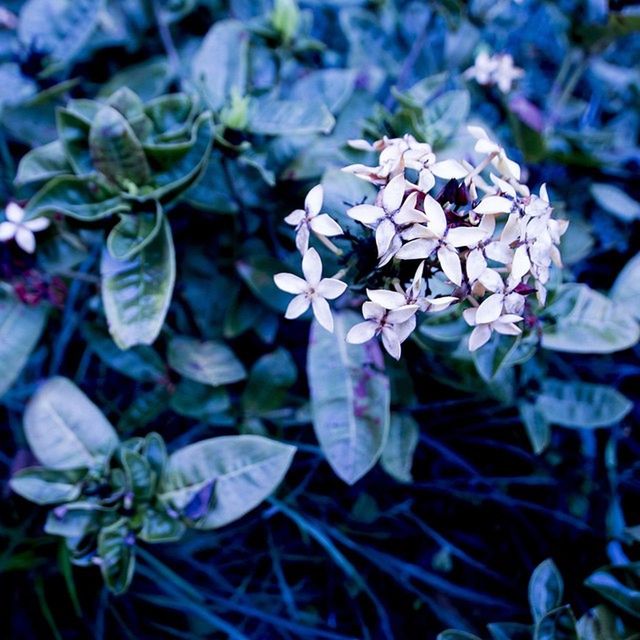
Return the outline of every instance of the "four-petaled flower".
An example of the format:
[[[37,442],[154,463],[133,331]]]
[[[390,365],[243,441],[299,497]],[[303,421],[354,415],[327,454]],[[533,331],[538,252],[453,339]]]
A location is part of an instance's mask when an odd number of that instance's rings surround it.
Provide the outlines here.
[[[474,79],[481,85],[497,85],[500,90],[505,94],[510,92],[514,81],[524,76],[523,68],[515,67],[511,54],[495,54],[491,56],[485,51],[481,51],[476,57],[474,64],[464,72],[464,77],[470,79]]]
[[[6,221],[0,222],[0,241],[6,241],[14,239],[20,248],[28,253],[34,253],[36,245],[34,232],[42,231],[50,225],[49,219],[41,217],[30,220],[24,221],[25,213],[24,209],[14,202],[10,202],[6,207],[5,211]]]
[[[401,245],[401,241],[397,234],[404,225],[420,222],[427,222],[424,214],[416,209],[417,192],[413,192],[403,202],[405,191],[406,183],[403,173],[391,180],[383,190],[381,198],[381,206],[366,204],[356,205],[348,210],[348,215],[352,218],[371,228],[375,228],[375,238],[381,266],[387,263]]]
[[[382,343],[386,350],[394,359],[399,360],[401,353],[401,344],[411,333],[415,327],[415,314],[418,309],[418,305],[405,305],[392,310],[386,309],[381,305],[371,301],[363,302],[362,311],[365,321],[354,325],[347,334],[346,341],[352,344],[360,344],[368,341],[377,335],[381,335]]]
[[[317,185],[309,191],[305,199],[304,208],[295,210],[284,219],[286,223],[296,227],[296,245],[300,253],[304,255],[309,247],[309,239],[311,230],[317,234],[329,237],[334,236],[341,235],[343,231],[339,224],[327,214],[320,213],[323,202],[323,190],[322,185]]]
[[[441,205],[428,194],[424,201],[424,209],[427,220],[427,225],[414,225],[404,237],[409,240],[395,255],[400,259],[427,259],[435,250],[443,273],[455,284],[459,286],[462,282],[462,273],[461,264],[457,249],[466,246],[474,246],[486,236],[485,231],[477,227],[460,227],[448,228],[446,215]]]
[[[279,273],[274,275],[274,280],[277,287],[284,291],[296,295],[288,305],[285,315],[286,319],[294,319],[303,314],[311,305],[316,319],[328,332],[333,332],[334,323],[330,308],[326,300],[334,300],[344,293],[347,287],[346,283],[334,278],[322,278],[322,263],[319,255],[315,249],[311,248],[305,252],[302,261],[302,268],[304,279],[289,273]]]

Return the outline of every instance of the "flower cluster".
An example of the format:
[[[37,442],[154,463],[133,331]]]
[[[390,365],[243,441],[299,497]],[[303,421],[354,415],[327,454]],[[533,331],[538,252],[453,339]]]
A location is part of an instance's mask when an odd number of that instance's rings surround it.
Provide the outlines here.
[[[481,51],[476,57],[474,65],[464,72],[464,77],[468,79],[473,79],[479,84],[485,86],[497,86],[501,92],[506,94],[510,92],[515,81],[523,77],[524,73],[523,69],[516,67],[510,54],[495,54],[490,56],[486,51]]]
[[[349,343],[363,343],[379,335],[388,354],[399,359],[402,345],[416,327],[418,314],[442,311],[454,305],[465,307],[461,315],[472,328],[468,348],[475,351],[489,340],[493,332],[515,336],[522,333],[521,321],[534,319],[532,295],[544,306],[551,265],[562,266],[558,244],[569,222],[555,219],[544,184],[536,196],[521,181],[521,169],[481,127],[469,126],[469,132],[475,139],[476,165],[464,160],[449,159],[438,161],[429,144],[419,142],[411,136],[379,140],[372,144],[359,140],[349,143],[356,149],[378,153],[377,165],[353,164],[342,169],[378,187],[375,202],[352,205],[345,213],[360,224],[363,237],[344,236],[351,248],[340,249],[327,238],[344,235],[339,224],[322,210],[322,186],[315,186],[306,198],[305,209],[293,212],[284,220],[295,227],[296,245],[302,256],[304,279],[286,272],[274,276],[277,287],[295,295],[286,312],[286,318],[297,318],[311,305],[318,322],[330,332],[334,326],[328,301],[338,298],[349,288],[342,278],[352,277],[353,302],[364,289],[368,298],[361,304],[364,321],[352,327],[346,338]],[[333,278],[322,278],[322,261],[317,251],[309,246],[312,235],[340,255],[345,267]],[[350,259],[369,238],[378,261],[373,273],[358,274],[357,260]]]

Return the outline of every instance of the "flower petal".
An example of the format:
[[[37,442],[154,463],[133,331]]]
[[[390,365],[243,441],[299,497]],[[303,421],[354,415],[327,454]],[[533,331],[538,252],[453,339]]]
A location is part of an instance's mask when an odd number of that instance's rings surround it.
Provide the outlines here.
[[[295,242],[298,250],[303,256],[307,251],[309,247],[309,241],[310,235],[309,228],[308,224],[302,224],[299,228],[296,234]]]
[[[389,327],[384,327],[381,332],[382,342],[385,349],[394,359],[399,360],[401,355],[401,346],[399,338],[395,331]]]
[[[19,223],[23,220],[25,213],[23,208],[19,206],[16,202],[9,202],[5,209],[5,216],[10,222]]]
[[[388,212],[396,212],[401,206],[405,191],[405,182],[404,173],[401,173],[390,181],[384,189],[382,195],[382,202],[384,209]]]
[[[50,219],[43,217],[39,217],[25,222],[22,224],[33,232],[38,232],[47,229],[50,225]]]
[[[323,187],[319,184],[312,188],[307,195],[305,199],[305,209],[311,218],[312,217],[318,215],[321,209],[323,201]]]
[[[375,235],[376,243],[378,251],[378,257],[384,255],[387,251],[396,232],[394,223],[388,218],[383,218],[376,228]]]
[[[483,273],[487,267],[487,262],[481,250],[477,249],[470,252],[467,257],[466,264],[466,268],[467,276],[470,282],[475,282]]]
[[[319,324],[331,333],[333,332],[334,324],[331,310],[328,303],[325,298],[318,295],[312,298],[312,306],[314,315]]]
[[[443,246],[438,249],[437,256],[442,270],[451,282],[459,286],[462,282],[462,272],[460,260],[457,252],[447,246]]]
[[[318,253],[314,248],[310,248],[305,253],[302,260],[302,267],[303,273],[308,284],[313,288],[317,287],[322,277],[322,264],[321,259]]]
[[[295,226],[299,224],[304,220],[306,216],[306,212],[301,209],[296,209],[284,218],[284,221],[288,224]]]
[[[526,245],[522,245],[515,250],[511,267],[511,276],[518,281],[531,270],[531,262],[529,258]]]
[[[462,164],[455,160],[450,159],[434,163],[430,168],[432,172],[436,177],[447,180],[454,179],[462,179],[467,176],[468,172]]]
[[[293,294],[300,294],[307,290],[308,286],[306,281],[298,276],[288,273],[279,273],[274,275],[274,281],[277,287],[283,291]]]
[[[320,214],[310,220],[309,225],[314,232],[326,236],[332,236],[341,235],[343,231],[339,224],[327,214]]]
[[[294,319],[300,316],[309,308],[310,302],[309,298],[305,294],[301,294],[294,297],[289,304],[286,310],[285,314],[285,318],[290,319]]]
[[[479,214],[486,214],[493,215],[491,214],[509,213],[513,207],[513,201],[503,196],[491,195],[482,199],[480,203],[474,208],[474,211]]]
[[[317,293],[324,298],[332,300],[337,298],[343,294],[347,288],[347,284],[346,283],[334,278],[326,278],[321,280],[316,289]]]
[[[371,301],[386,309],[391,310],[405,305],[406,301],[405,296],[401,293],[394,291],[381,289],[377,290],[373,290],[367,289],[367,294]]]
[[[368,341],[373,338],[378,328],[377,323],[370,321],[364,321],[353,326],[347,334],[346,341],[351,344],[360,344]]]
[[[495,293],[484,300],[477,309],[475,320],[477,324],[487,324],[493,322],[499,318],[503,308],[503,295],[499,293]]]
[[[411,333],[415,330],[417,323],[415,315],[404,322],[394,325],[394,330],[401,344],[411,335]]]
[[[383,218],[385,214],[384,210],[380,207],[368,204],[361,204],[350,208],[347,213],[351,218],[360,222],[366,225],[371,225],[377,223],[379,219]]]
[[[387,318],[390,324],[400,324],[407,321],[410,318],[415,315],[415,314],[419,308],[418,305],[404,305],[404,306],[394,309],[388,312]]]
[[[418,240],[413,240],[402,246],[396,254],[396,258],[403,260],[416,259],[426,259],[432,254],[438,243],[438,240],[416,239]]]
[[[477,227],[457,227],[449,230],[447,234],[447,239],[448,243],[455,247],[471,247],[486,238],[486,234],[484,230]]]
[[[487,325],[480,325],[475,327],[470,336],[468,346],[471,352],[475,351],[482,346],[488,342],[491,336],[491,328]]]
[[[436,200],[429,195],[426,195],[424,201],[423,208],[428,219],[428,225],[430,229],[437,237],[442,238],[444,235],[447,227],[446,216],[442,207]]]
[[[12,222],[6,221],[0,222],[0,241],[6,241],[11,239],[15,236],[18,226]]]
[[[32,231],[22,225],[18,225],[15,235],[15,240],[19,247],[28,253],[34,253],[36,245],[35,237]]]

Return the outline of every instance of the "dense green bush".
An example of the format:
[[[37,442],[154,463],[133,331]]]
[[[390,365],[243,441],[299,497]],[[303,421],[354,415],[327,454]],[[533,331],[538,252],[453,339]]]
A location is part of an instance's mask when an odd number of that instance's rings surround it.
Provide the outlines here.
[[[629,2],[277,0],[15,0],[0,5],[0,259],[0,409],[5,433],[0,458],[6,501],[0,517],[4,636],[12,638],[411,638],[519,640],[629,640],[640,636],[638,471],[637,407],[640,271],[637,249],[640,155],[640,12]]]

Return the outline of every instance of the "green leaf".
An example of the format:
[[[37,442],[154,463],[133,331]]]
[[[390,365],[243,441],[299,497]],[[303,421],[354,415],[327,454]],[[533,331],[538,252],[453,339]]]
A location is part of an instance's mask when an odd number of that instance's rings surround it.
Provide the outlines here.
[[[442,632],[437,636],[436,640],[481,640],[473,634],[467,632],[450,629]]]
[[[531,640],[531,626],[517,623],[494,623],[487,626],[493,640]]]
[[[19,164],[15,181],[16,185],[21,186],[29,183],[48,180],[59,175],[72,173],[72,168],[68,161],[61,140],[57,140],[33,149],[23,156]]]
[[[142,524],[142,528],[137,534],[139,539],[149,543],[160,543],[176,541],[180,539],[184,534],[186,530],[185,525],[181,521],[171,517],[165,512],[154,509],[148,509],[145,513]]]
[[[590,610],[581,617],[577,624],[578,636],[581,640],[623,640],[623,637],[616,631],[617,623],[615,615],[604,606],[600,605]]]
[[[130,449],[123,449],[121,455],[122,464],[127,481],[127,485],[137,499],[144,500],[148,500],[152,495],[155,482],[151,468],[144,456]]]
[[[126,591],[133,577],[135,566],[135,559],[133,543],[130,538],[130,532],[127,519],[123,518],[106,527],[102,528],[98,536],[97,551],[101,561],[100,566],[103,577],[108,588],[117,595]]]
[[[619,188],[611,184],[593,183],[590,188],[593,197],[599,206],[616,217],[625,222],[631,222],[636,219],[640,218],[640,203],[632,198]]]
[[[328,108],[321,102],[314,99],[308,99],[303,102],[292,100],[280,100],[270,97],[252,99],[249,108],[249,120],[247,129],[254,134],[278,136],[306,135],[320,133],[329,133],[335,125],[335,120]]]
[[[127,407],[121,414],[118,422],[117,427],[120,432],[129,433],[142,428],[146,426],[157,418],[162,413],[169,408],[169,403],[171,396],[170,390],[165,386],[157,386],[148,391],[138,393]]]
[[[536,407],[549,422],[563,426],[579,428],[594,428],[610,426],[617,423],[625,417],[633,408],[632,402],[612,387],[605,385],[586,383],[575,381],[571,382],[554,379],[545,379],[542,384],[542,388],[536,402]]]
[[[91,120],[84,113],[74,110],[74,104],[83,105],[90,101],[72,101],[66,108],[58,107],[56,111],[56,125],[59,137],[59,141],[63,147],[66,159],[73,169],[73,173],[79,176],[90,175],[94,170],[89,145],[89,136],[91,125]],[[91,103],[93,108],[97,104]]]
[[[118,445],[119,440],[115,431],[99,409],[68,379],[61,377],[54,377],[45,382],[31,399],[27,406],[24,416],[24,426],[25,434],[32,451],[45,467],[62,470],[94,467],[103,465]]]
[[[149,100],[156,97],[165,91],[171,79],[171,73],[165,56],[160,56],[146,60],[139,64],[129,66],[114,74],[100,89],[99,96],[106,97],[122,87],[135,87],[138,95],[144,100]]]
[[[171,300],[175,279],[175,256],[171,232],[168,222],[164,219],[161,231],[153,240],[129,261],[116,261],[105,248],[103,252],[101,264],[102,288],[102,298],[110,332],[116,343],[123,349],[137,345],[153,343],[160,332]]]
[[[28,49],[35,49],[48,52],[54,61],[60,63],[68,63],[79,55],[83,51],[96,27],[105,7],[105,0],[28,0],[21,9],[18,30],[18,38]]]
[[[14,382],[24,367],[44,328],[47,316],[46,309],[43,305],[33,306],[27,306],[11,295],[0,293],[0,361],[2,365],[0,376],[0,396],[4,395]]]
[[[146,115],[144,103],[136,93],[127,87],[122,87],[108,97],[107,104],[117,110],[126,120],[135,135],[135,139],[141,142],[145,141],[151,133],[153,126],[151,119]],[[99,112],[94,119],[94,121],[99,118]]]
[[[280,313],[284,313],[291,299],[290,295],[285,293],[276,287],[273,277],[276,273],[289,270],[285,264],[267,255],[253,252],[244,257],[236,263],[237,272],[254,295],[269,308]]]
[[[614,302],[623,306],[636,320],[640,320],[640,253],[638,253],[628,262],[619,274],[615,281],[611,291],[611,297]]]
[[[385,471],[399,482],[409,483],[413,481],[411,472],[414,453],[419,440],[420,429],[417,423],[409,414],[392,414],[390,422],[388,437],[381,455],[381,464]]]
[[[564,587],[562,577],[555,564],[552,559],[547,559],[539,564],[533,572],[529,582],[528,593],[529,602],[533,618],[535,622],[539,621],[550,611],[560,606],[562,602]]]
[[[201,91],[210,108],[217,111],[223,107],[228,102],[233,90],[237,91],[240,95],[244,95],[247,83],[248,63],[249,34],[242,22],[235,20],[222,20],[215,23],[204,38],[192,61],[191,74],[194,83]]]
[[[155,184],[154,188],[147,190],[131,199],[140,201],[151,200],[159,200],[166,203],[176,198],[193,185],[201,178],[206,168],[213,141],[213,128],[210,113],[203,113],[194,124],[191,138],[192,142],[183,146],[178,152],[167,154],[163,162],[157,162],[158,166],[154,168],[153,180]]]
[[[180,511],[184,510],[199,493],[208,487],[212,487],[213,493],[208,511],[193,525],[200,529],[211,529],[221,527],[240,518],[255,507],[275,490],[286,474],[295,452],[295,447],[254,435],[226,436],[205,440],[180,449],[170,456],[159,497]]]
[[[62,536],[66,538],[80,539],[88,533],[94,531],[98,530],[101,519],[105,515],[105,510],[94,503],[82,502],[71,503],[50,511],[47,518],[44,529],[47,534],[52,535]]]
[[[286,349],[280,348],[272,353],[262,356],[255,364],[251,370],[242,400],[243,406],[246,413],[256,415],[262,415],[280,407],[286,397],[287,389],[295,383],[297,378],[297,369],[292,357]]]
[[[83,476],[82,472],[59,471],[37,467],[20,469],[10,480],[11,489],[26,499],[41,505],[74,501],[81,493],[80,482]]]
[[[131,181],[136,185],[141,186],[148,184],[150,177],[150,170],[141,144],[128,121],[116,108],[106,105],[100,109],[92,123],[89,138],[91,157],[95,168],[118,185],[122,186]]]
[[[542,411],[534,403],[520,402],[518,406],[521,419],[525,427],[526,432],[534,452],[537,455],[546,449],[550,442],[551,436],[551,428]]]
[[[165,365],[159,355],[150,346],[139,346],[124,350],[117,347],[106,330],[91,324],[84,324],[82,329],[83,335],[89,346],[105,364],[122,374],[140,382],[158,382],[165,378],[167,373]]]
[[[246,372],[242,364],[224,343],[215,341],[202,342],[190,337],[177,336],[172,339],[169,345],[168,358],[170,366],[181,374],[194,381],[213,386],[219,386],[233,383],[246,378]]]
[[[110,193],[93,179],[72,176],[61,176],[53,179],[44,185],[40,191],[28,202],[26,209],[26,218],[31,219],[49,214],[60,213],[82,221],[93,221],[108,217],[116,213],[126,212],[130,210],[130,206],[123,201],[121,197]]]
[[[599,569],[588,577],[585,581],[585,585],[594,590],[607,600],[617,607],[635,618],[640,620],[640,563],[635,562],[620,566],[610,566]]]
[[[177,386],[170,403],[172,409],[180,414],[206,423],[215,424],[224,421],[223,414],[230,406],[230,400],[228,392],[222,387],[214,387],[199,384],[188,379],[184,379]]]
[[[542,347],[552,350],[575,353],[610,353],[626,349],[635,345],[640,337],[640,328],[625,308],[583,284],[568,284],[560,288],[558,297],[546,311],[555,318],[555,322],[545,325],[542,338]]]
[[[512,356],[517,349],[520,343],[519,337],[507,336],[494,332],[489,342],[480,349],[472,353],[472,358],[477,370],[481,377],[485,382],[491,382],[502,371],[504,367],[509,366]]]
[[[534,640],[578,640],[576,625],[576,621],[569,605],[552,610],[545,614],[536,625],[534,633]]]
[[[470,105],[469,93],[465,90],[454,90],[446,92],[429,102],[422,112],[423,125],[422,130],[424,140],[435,146],[440,146],[456,134],[460,128],[466,121],[468,116]]]
[[[111,231],[107,239],[107,248],[112,257],[118,260],[130,260],[153,240],[161,229],[164,217],[160,202],[155,202],[155,212],[141,212],[134,214],[120,214],[120,221]]]
[[[338,113],[348,101],[353,92],[357,74],[354,69],[346,69],[328,68],[310,72],[294,85],[291,92],[291,98],[300,102],[305,102],[310,95],[321,100],[333,114]]]
[[[329,333],[314,321],[312,325],[307,360],[307,371],[311,396],[311,407],[315,432],[327,460],[337,475],[348,484],[353,484],[372,468],[382,453],[388,435],[390,419],[390,399],[389,382],[386,376],[377,369],[383,358],[377,343],[372,341],[363,345],[352,345],[345,342],[347,331],[359,320],[355,313],[348,312],[335,313],[334,333]]]

